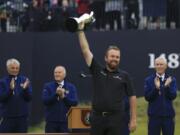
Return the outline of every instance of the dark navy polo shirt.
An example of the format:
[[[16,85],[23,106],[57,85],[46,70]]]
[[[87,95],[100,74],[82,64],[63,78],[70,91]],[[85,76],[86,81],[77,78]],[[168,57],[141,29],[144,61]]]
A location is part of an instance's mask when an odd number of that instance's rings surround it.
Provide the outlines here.
[[[101,112],[102,111],[123,111],[124,109],[123,99],[125,95],[130,96],[131,96],[135,95],[135,91],[132,82],[128,73],[122,70],[118,69],[117,70],[113,72],[109,72],[107,69],[102,66],[93,58],[92,62],[90,66],[90,70],[92,75],[94,88],[93,89],[93,100],[92,102],[93,106],[93,110]]]

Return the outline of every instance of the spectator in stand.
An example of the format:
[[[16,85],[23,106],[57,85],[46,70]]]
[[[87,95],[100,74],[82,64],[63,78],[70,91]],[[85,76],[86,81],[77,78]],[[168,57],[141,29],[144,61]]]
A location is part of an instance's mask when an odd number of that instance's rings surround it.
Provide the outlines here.
[[[179,21],[178,16],[179,18],[179,13],[178,8],[179,10],[178,0],[167,0],[167,11],[166,22],[166,26],[167,28],[171,28],[171,22],[174,22],[175,23],[175,27],[177,28],[179,24]]]
[[[126,11],[126,28],[131,29],[137,29],[139,25],[139,4],[138,0],[124,0],[124,4]]]
[[[105,2],[103,1],[91,1],[90,7],[91,11],[94,11],[94,15],[96,19],[95,26],[95,30],[99,30],[102,31],[105,29]]]
[[[110,30],[115,30],[119,29],[117,30],[121,29],[121,18],[122,4],[122,0],[106,0],[105,4],[105,8],[106,22],[107,23],[110,25]],[[115,28],[115,20],[117,24],[117,28]]]
[[[180,0],[178,0],[178,20],[179,24],[178,22],[178,28],[180,28]]]
[[[6,11],[4,9],[1,13],[0,11],[0,22],[1,28],[1,32],[6,32],[7,30],[6,29],[7,15]]]
[[[0,0],[0,24],[1,32],[7,32],[7,23],[6,25],[7,21],[8,17],[9,19],[9,15],[7,11],[8,7],[7,2],[6,4],[7,0]]]
[[[43,9],[42,11],[40,0],[33,0],[31,5],[30,6],[27,10],[24,16],[21,21],[22,21],[23,29],[23,31],[26,31],[37,32],[42,30],[41,26],[43,22],[43,16],[44,18]]]
[[[77,12],[79,16],[85,13],[89,13],[90,11],[90,6],[89,8],[90,5],[89,0],[76,0],[78,7],[77,8]]]
[[[74,7],[70,6],[70,4],[68,0],[59,0],[57,4],[55,4],[49,9],[45,11],[46,13],[46,15],[44,27],[45,31],[51,31],[66,30],[65,25],[65,20],[70,17],[73,16],[73,17],[77,16],[77,15],[76,11]]]
[[[145,26],[146,27],[148,26],[148,22],[151,21],[157,26],[155,26],[157,30],[158,29],[160,28],[160,24],[161,18],[166,16],[167,5],[165,4],[167,4],[166,0],[143,0],[143,16],[145,16],[145,18],[144,18],[146,23]],[[152,18],[152,20],[149,19]]]
[[[70,5],[69,1],[67,0],[62,0],[62,5],[60,9],[61,14],[62,18],[61,16],[62,19],[60,20],[61,22],[61,28],[62,30],[66,30],[65,25],[65,20],[70,17],[77,17],[77,12],[75,8],[71,6]]]

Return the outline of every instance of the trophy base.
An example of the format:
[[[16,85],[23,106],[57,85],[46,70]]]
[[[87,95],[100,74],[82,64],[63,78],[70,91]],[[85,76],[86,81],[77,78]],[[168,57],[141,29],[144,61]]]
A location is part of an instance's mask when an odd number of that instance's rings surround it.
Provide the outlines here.
[[[65,25],[66,29],[70,32],[76,32],[78,29],[78,24],[75,19],[71,18],[68,18],[65,23]]]

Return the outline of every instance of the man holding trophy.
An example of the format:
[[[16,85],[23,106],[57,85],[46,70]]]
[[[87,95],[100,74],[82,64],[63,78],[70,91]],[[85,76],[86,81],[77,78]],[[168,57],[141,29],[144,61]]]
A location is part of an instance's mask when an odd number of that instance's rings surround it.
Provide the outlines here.
[[[86,63],[89,68],[91,72],[94,86],[93,93],[92,110],[92,114],[90,122],[91,122],[91,135],[121,135],[124,127],[125,127],[124,123],[124,104],[123,100],[126,94],[129,98],[130,107],[130,111],[131,117],[130,115],[129,129],[132,133],[136,128],[136,100],[135,91],[133,87],[131,79],[128,73],[124,71],[119,69],[120,55],[120,49],[116,46],[110,46],[107,50],[105,56],[105,60],[106,64],[105,67],[101,66],[96,60],[93,55],[89,47],[89,45],[84,32],[84,28],[86,24],[93,22],[93,11],[89,14],[85,14],[78,18],[74,19],[76,25],[76,29],[71,29],[71,33],[77,31],[78,36],[80,44],[81,50],[85,59]]]

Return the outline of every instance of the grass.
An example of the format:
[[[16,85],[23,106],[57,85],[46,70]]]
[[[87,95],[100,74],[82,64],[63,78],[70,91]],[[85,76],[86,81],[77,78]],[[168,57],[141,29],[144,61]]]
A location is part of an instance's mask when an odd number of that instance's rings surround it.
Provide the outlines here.
[[[34,125],[30,127],[29,126],[28,133],[44,133],[45,126],[45,122],[44,121],[39,124],[35,125]]]
[[[147,102],[143,99],[145,98],[138,98],[137,103],[138,107],[137,105],[137,125],[138,123],[137,128],[137,130],[133,133],[130,135],[147,135],[147,112],[146,114],[147,106]],[[180,135],[180,92],[179,92],[175,101],[174,100],[174,105],[176,113],[176,120],[175,118],[176,124],[175,131],[175,135]],[[39,124],[31,127],[29,129],[29,133],[43,133],[44,131],[44,127],[45,123],[43,122]],[[83,105],[85,104],[83,103],[82,103]]]

